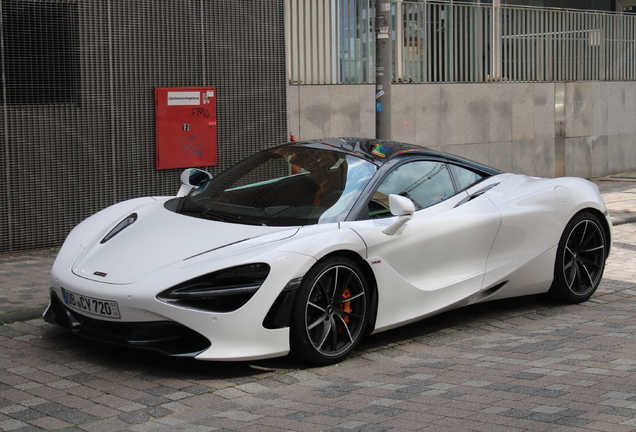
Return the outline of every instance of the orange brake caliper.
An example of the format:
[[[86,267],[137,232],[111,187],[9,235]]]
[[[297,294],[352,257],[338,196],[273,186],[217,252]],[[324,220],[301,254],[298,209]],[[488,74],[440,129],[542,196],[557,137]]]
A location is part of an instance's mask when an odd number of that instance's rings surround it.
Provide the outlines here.
[[[348,302],[344,302],[340,305],[340,309],[344,312],[348,313],[352,313],[353,311],[351,308],[351,301],[346,301]],[[351,291],[347,288],[346,288],[342,295],[342,299],[346,299],[352,296]],[[349,321],[349,317],[347,316],[342,317],[342,318],[345,324],[348,325]],[[338,333],[342,333],[342,329],[339,329]]]

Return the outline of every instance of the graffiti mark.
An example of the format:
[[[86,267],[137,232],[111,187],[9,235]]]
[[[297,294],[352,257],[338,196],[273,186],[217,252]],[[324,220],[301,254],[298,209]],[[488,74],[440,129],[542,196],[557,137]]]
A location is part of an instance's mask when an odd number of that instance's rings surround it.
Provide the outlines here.
[[[203,117],[207,119],[211,118],[210,117],[210,113],[207,108],[192,108],[191,114],[188,116],[195,117]]]
[[[192,155],[203,156],[203,134],[201,133],[198,135],[193,135],[188,138],[184,137],[180,138],[179,141],[180,151],[183,152],[187,155]]]

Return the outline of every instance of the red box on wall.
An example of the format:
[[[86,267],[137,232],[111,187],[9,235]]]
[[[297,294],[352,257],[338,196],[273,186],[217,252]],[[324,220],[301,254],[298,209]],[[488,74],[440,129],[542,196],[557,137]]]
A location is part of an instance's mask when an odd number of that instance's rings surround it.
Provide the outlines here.
[[[155,88],[156,158],[156,169],[166,169],[212,166],[218,164],[217,141],[216,96],[216,87],[178,87],[174,88]]]

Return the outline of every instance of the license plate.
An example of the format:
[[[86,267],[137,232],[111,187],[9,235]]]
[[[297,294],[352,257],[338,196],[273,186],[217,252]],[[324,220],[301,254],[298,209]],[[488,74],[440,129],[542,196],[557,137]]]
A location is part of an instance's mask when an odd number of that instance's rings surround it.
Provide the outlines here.
[[[77,294],[62,288],[61,290],[65,304],[71,308],[90,314],[104,317],[120,319],[120,317],[117,302],[113,301],[94,298]]]

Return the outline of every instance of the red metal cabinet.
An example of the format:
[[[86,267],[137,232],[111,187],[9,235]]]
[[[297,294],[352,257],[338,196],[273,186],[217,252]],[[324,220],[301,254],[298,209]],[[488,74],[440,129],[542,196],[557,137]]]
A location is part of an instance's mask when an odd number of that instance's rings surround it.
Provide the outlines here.
[[[177,88],[155,88],[156,154],[156,169],[166,169],[211,166],[218,164],[217,147],[216,94],[216,87],[181,87]]]

